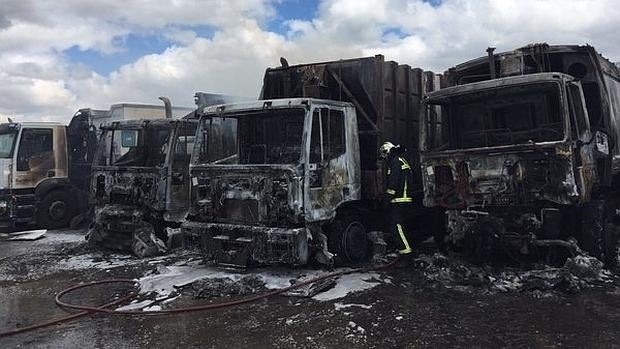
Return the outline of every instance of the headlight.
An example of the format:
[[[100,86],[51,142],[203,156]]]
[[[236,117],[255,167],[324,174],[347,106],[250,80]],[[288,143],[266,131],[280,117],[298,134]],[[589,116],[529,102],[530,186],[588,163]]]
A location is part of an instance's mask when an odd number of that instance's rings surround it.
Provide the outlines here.
[[[7,212],[8,208],[8,202],[6,201],[0,201],[0,215],[3,215]]]

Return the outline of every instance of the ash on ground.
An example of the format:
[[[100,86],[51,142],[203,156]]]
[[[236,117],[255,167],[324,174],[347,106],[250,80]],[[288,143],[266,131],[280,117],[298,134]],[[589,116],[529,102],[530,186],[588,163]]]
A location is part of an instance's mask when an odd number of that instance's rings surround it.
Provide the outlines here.
[[[265,282],[257,276],[253,275],[248,275],[235,282],[231,282],[231,280],[227,278],[218,278],[203,280],[199,280],[192,283],[190,288],[194,299],[203,299],[212,300],[229,298],[237,296],[243,296],[255,294],[267,290],[265,286]]]
[[[509,292],[523,292],[530,293],[535,296],[547,296],[560,293],[572,294],[588,288],[603,287],[612,287],[618,284],[618,276],[603,267],[603,263],[597,259],[586,255],[579,255],[567,259],[562,267],[554,267],[542,264],[536,264],[525,267],[498,267],[487,265],[476,265],[469,263],[458,257],[449,257],[440,253],[435,253],[416,257],[413,268],[422,274],[423,279],[434,287],[443,287],[468,292],[476,291],[486,293]]]

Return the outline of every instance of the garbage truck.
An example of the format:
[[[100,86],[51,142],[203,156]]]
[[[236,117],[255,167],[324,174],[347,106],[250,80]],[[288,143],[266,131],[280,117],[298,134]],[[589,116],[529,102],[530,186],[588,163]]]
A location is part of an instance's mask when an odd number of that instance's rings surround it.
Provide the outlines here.
[[[202,109],[190,170],[191,184],[191,201],[188,217],[181,227],[187,240],[199,246],[205,254],[219,265],[238,267],[267,264],[303,265],[314,262],[325,265],[366,261],[372,251],[368,232],[381,228],[381,203],[385,173],[377,150],[384,140],[396,143],[406,149],[410,162],[418,167],[417,146],[420,98],[428,88],[438,87],[439,80],[434,74],[390,61],[379,55],[373,57],[276,67],[266,69],[260,99],[252,102],[217,105]],[[410,215],[429,214],[421,205],[421,178],[416,170],[417,183],[411,183],[420,195]],[[230,133],[231,128],[236,137],[219,140],[212,135]]]
[[[444,73],[446,87],[426,94],[422,111],[420,133],[420,155],[425,207],[446,209],[446,233],[443,240],[450,245],[482,261],[500,253],[514,257],[543,256],[561,259],[582,249],[610,265],[616,263],[618,237],[616,225],[619,211],[618,193],[620,177],[620,69],[590,46],[533,44],[497,55],[491,47],[486,56],[457,65]]]

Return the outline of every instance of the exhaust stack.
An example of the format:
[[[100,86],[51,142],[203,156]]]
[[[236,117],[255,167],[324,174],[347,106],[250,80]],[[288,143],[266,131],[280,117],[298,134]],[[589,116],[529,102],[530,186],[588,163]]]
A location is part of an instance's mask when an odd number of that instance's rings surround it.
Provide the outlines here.
[[[491,79],[493,79],[497,78],[496,72],[495,59],[494,55],[495,47],[488,47],[486,51],[488,54],[489,66]]]
[[[165,108],[165,117],[168,119],[172,119],[172,109],[170,100],[166,97],[162,96],[158,98],[163,101]]]

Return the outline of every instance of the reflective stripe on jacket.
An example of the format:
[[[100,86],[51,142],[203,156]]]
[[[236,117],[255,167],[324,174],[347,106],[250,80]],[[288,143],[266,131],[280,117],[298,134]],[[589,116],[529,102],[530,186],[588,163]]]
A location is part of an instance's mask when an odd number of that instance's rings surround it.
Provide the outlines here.
[[[389,160],[389,166],[387,174],[387,183],[386,194],[390,199],[390,203],[410,203],[413,201],[412,196],[412,188],[413,176],[411,167],[407,160],[402,156],[395,156]]]

